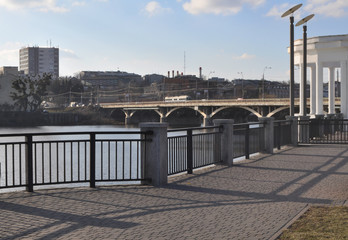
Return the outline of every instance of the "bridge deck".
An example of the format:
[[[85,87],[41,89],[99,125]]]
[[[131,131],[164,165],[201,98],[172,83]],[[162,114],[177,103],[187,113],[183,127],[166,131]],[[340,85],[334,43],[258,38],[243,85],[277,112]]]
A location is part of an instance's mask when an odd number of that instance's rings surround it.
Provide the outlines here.
[[[144,102],[135,102],[123,103],[125,102],[117,103],[101,103],[100,106],[104,108],[118,108],[141,109],[157,109],[161,107],[207,107],[214,107],[229,106],[233,107],[237,106],[250,107],[273,106],[281,107],[290,105],[289,99],[285,98],[278,98],[274,99],[248,99],[238,100],[234,99],[202,100],[191,100],[183,102],[166,102],[162,101]],[[326,97],[323,101],[323,104],[326,105],[328,104],[328,100]],[[299,105],[299,99],[295,99],[295,105]],[[336,105],[340,104],[340,100],[336,99],[335,103]],[[310,105],[310,100],[307,98],[307,104]]]

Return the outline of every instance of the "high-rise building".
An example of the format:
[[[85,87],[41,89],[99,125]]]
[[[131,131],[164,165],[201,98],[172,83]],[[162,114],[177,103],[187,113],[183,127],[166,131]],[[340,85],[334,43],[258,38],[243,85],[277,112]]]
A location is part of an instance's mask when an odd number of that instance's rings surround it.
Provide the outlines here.
[[[24,74],[31,75],[40,75],[44,73],[48,73],[52,74],[52,77],[55,78],[59,77],[59,48],[51,47],[28,47],[20,49],[20,71],[24,71]]]

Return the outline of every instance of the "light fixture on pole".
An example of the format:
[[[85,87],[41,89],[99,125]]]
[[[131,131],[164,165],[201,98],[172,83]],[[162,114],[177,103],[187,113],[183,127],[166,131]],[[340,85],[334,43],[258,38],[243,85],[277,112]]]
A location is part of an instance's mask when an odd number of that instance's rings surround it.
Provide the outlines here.
[[[300,103],[300,108],[301,108],[303,112],[303,116],[306,116],[307,108],[307,99],[306,95],[307,83],[307,25],[306,23],[315,16],[312,14],[308,16],[296,23],[296,27],[302,25],[303,25],[303,62],[302,81],[302,100]]]
[[[262,80],[262,98],[263,100],[265,96],[264,92],[265,94],[265,90],[264,81],[265,79],[264,78],[265,70],[267,69],[271,69],[273,68],[269,67],[266,66],[263,71]]]
[[[290,95],[290,116],[294,116],[294,70],[294,18],[293,13],[297,10],[303,5],[301,4],[299,4],[295,6],[286,11],[281,17],[285,17],[289,15],[291,15],[290,18]]]
[[[244,98],[244,86],[243,79],[244,81],[243,72],[238,72],[238,74],[241,74],[242,80],[241,78],[242,88],[242,98]]]

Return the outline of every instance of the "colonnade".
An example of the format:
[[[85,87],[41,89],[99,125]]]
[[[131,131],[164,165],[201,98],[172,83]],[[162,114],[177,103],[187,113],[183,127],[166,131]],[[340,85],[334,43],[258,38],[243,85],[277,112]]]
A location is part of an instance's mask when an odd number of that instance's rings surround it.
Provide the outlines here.
[[[309,97],[310,101],[310,116],[313,117],[329,114],[335,114],[335,91],[335,72],[338,68],[341,81],[340,82],[340,90],[341,102],[340,111],[346,119],[348,116],[348,86],[347,82],[348,72],[348,35],[344,35],[326,36],[309,38],[307,41],[307,67],[311,71],[308,71],[309,75],[310,93]],[[295,40],[295,66],[298,65],[300,72],[300,77],[304,68],[302,52],[303,52],[302,40]],[[323,92],[324,68],[328,68],[328,99],[329,103],[327,112],[324,112],[323,103]],[[300,102],[304,101],[303,90],[304,87],[301,83],[300,88]],[[300,109],[299,116],[304,116],[307,109],[303,109],[303,105],[300,105]]]

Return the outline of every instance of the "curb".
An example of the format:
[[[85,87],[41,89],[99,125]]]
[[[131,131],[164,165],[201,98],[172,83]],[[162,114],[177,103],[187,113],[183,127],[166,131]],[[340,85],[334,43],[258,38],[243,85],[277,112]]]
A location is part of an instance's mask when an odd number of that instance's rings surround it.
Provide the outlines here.
[[[274,235],[269,238],[269,240],[275,240],[279,238],[279,237],[283,232],[283,231],[287,229],[298,219],[310,208],[310,205],[308,204],[299,212],[288,222],[281,227]]]

